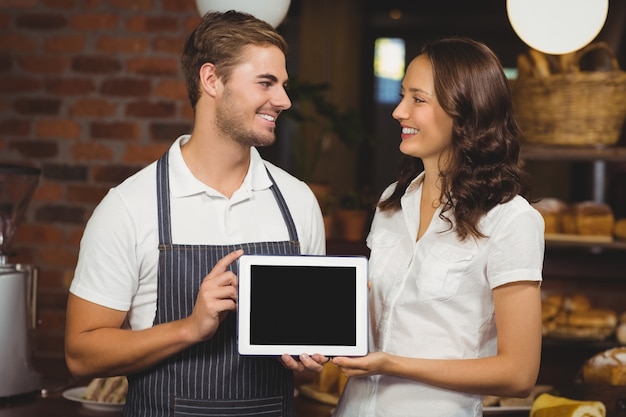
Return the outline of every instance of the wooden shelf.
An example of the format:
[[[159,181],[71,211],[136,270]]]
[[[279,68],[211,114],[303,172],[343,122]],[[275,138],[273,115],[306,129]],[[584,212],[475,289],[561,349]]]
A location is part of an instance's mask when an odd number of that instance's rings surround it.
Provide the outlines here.
[[[523,159],[532,160],[552,160],[575,161],[595,161],[618,162],[626,162],[626,147],[609,146],[587,147],[551,146],[527,144],[523,144],[521,148],[521,155]]]

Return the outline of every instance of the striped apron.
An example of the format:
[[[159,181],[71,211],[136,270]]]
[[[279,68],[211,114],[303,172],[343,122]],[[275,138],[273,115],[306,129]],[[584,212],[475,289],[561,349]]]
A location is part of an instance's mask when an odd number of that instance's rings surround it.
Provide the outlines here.
[[[197,416],[244,416],[285,417],[293,415],[293,372],[284,367],[277,357],[242,356],[237,353],[236,314],[232,310],[222,322],[214,336],[209,340],[199,343],[180,352],[149,369],[129,376],[129,387],[124,413],[126,417]],[[168,153],[157,162],[157,188],[159,232],[158,292],[155,325],[188,317],[192,312],[201,282],[220,258],[241,247],[247,254],[300,254],[300,248],[294,222],[282,195],[271,175],[272,191],[285,221],[290,241],[246,243],[227,245],[202,245],[172,244],[169,194]],[[236,262],[230,268],[237,274]]]

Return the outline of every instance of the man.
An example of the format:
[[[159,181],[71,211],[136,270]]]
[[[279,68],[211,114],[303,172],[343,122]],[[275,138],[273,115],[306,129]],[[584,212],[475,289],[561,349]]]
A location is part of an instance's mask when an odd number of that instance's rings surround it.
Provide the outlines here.
[[[304,183],[262,159],[255,147],[271,145],[275,139],[275,122],[280,113],[292,106],[285,89],[288,79],[285,60],[286,42],[270,25],[246,14],[232,12],[206,14],[186,42],[181,61],[195,118],[192,134],[181,136],[161,158],[111,190],[95,210],[85,230],[67,307],[66,358],[70,371],[77,377],[128,375],[129,383],[125,416],[187,415],[201,409],[201,416],[221,415],[219,409],[240,410],[237,415],[291,416],[293,405],[293,370],[320,370],[327,357],[302,355],[299,362],[287,355],[279,358],[243,357],[237,354],[235,313],[237,294],[236,260],[243,253],[322,254],[326,251],[322,216],[314,195]]]

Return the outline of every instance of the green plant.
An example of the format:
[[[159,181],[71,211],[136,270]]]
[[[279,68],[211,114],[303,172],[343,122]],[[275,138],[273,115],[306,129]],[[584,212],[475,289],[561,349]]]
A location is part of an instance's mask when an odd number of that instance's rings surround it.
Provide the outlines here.
[[[324,151],[330,149],[332,141],[336,138],[347,146],[353,148],[362,144],[371,145],[375,142],[373,137],[365,128],[360,116],[354,109],[340,110],[337,105],[327,99],[327,92],[330,87],[329,83],[312,83],[291,77],[288,92],[293,104],[292,108],[284,113],[284,117],[292,120],[297,127],[297,131],[292,135],[291,148],[294,161],[294,174],[301,179],[308,182],[313,181],[319,161]]]

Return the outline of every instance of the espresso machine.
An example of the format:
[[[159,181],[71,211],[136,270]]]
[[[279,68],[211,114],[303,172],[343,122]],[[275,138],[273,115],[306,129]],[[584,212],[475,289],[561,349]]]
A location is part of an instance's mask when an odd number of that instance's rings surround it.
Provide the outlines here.
[[[11,241],[39,180],[40,170],[36,168],[5,164],[0,164],[0,365],[0,397],[7,397],[41,390],[41,376],[32,368],[32,354],[30,344],[30,333],[36,326],[37,268],[31,265],[10,263],[9,258],[12,254],[10,250]]]

